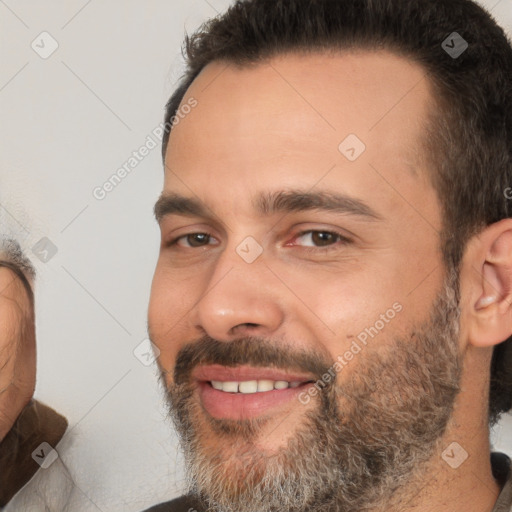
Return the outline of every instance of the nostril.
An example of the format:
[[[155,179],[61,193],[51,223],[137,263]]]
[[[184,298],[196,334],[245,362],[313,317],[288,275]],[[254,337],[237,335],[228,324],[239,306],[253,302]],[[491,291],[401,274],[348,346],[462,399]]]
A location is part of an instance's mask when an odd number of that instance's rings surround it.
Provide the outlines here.
[[[248,334],[250,332],[257,328],[261,327],[261,324],[256,323],[246,322],[247,323],[242,323],[238,324],[230,330],[231,334],[234,335],[238,334],[239,335],[243,335],[244,331]]]
[[[245,328],[255,328],[260,326],[260,324],[256,323],[240,323],[233,328],[233,331],[238,330]]]

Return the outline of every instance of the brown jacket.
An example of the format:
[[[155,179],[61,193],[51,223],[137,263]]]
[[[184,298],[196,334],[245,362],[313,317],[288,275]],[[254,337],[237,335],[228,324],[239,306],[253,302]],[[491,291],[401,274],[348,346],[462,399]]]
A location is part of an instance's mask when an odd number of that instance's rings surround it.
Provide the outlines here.
[[[43,442],[54,448],[64,435],[68,425],[67,420],[49,407],[33,399],[23,410],[16,422],[5,438],[0,443],[0,508],[4,507],[19,490],[33,477],[40,467],[36,460],[44,455],[44,451],[40,453],[36,451]]]

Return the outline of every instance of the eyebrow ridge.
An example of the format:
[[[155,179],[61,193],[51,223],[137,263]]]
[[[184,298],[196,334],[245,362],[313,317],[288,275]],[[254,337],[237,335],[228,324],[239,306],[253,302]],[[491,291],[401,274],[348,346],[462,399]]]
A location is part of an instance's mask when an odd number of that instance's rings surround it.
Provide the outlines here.
[[[195,216],[208,217],[207,210],[200,201],[192,198],[188,198],[174,193],[162,193],[154,206],[154,214],[157,221],[160,222],[163,217],[167,215],[176,214],[191,216]]]
[[[259,213],[265,216],[281,213],[289,213],[314,210],[321,210],[358,216],[371,220],[382,220],[382,217],[369,206],[361,200],[342,194],[327,192],[306,192],[297,190],[261,193],[252,203]],[[162,193],[154,207],[154,216],[159,223],[165,215],[177,214],[187,216],[210,217],[206,208],[200,201],[193,198],[189,198],[173,193]]]
[[[382,216],[364,202],[356,198],[343,194],[328,192],[306,192],[294,190],[269,193],[263,193],[255,200],[255,207],[264,215],[271,215],[277,213],[290,213],[304,211],[315,210],[315,209],[345,214],[349,214],[366,218],[370,220],[382,220]]]

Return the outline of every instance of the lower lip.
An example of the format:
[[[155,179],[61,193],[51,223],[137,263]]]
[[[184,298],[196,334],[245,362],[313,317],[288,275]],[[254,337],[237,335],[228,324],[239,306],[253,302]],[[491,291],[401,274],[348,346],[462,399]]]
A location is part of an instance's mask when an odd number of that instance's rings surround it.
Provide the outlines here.
[[[291,388],[246,394],[225,392],[214,389],[209,382],[201,381],[199,384],[199,394],[201,402],[206,411],[213,417],[219,419],[232,419],[236,420],[252,418],[271,413],[275,409],[288,403],[295,399],[299,404],[298,395],[305,391],[313,383],[305,383],[295,388]]]

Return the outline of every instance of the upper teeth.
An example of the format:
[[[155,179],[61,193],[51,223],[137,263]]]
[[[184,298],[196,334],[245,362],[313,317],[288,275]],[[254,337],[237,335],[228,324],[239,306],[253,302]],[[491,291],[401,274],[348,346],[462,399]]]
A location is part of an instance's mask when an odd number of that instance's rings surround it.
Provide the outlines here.
[[[269,380],[252,380],[250,381],[243,381],[239,382],[231,381],[211,381],[213,388],[221,391],[235,393],[239,392],[240,393],[248,394],[252,393],[270,391],[274,389],[278,390],[285,389],[289,387],[293,388],[297,387],[302,383],[298,382],[277,381]]]

